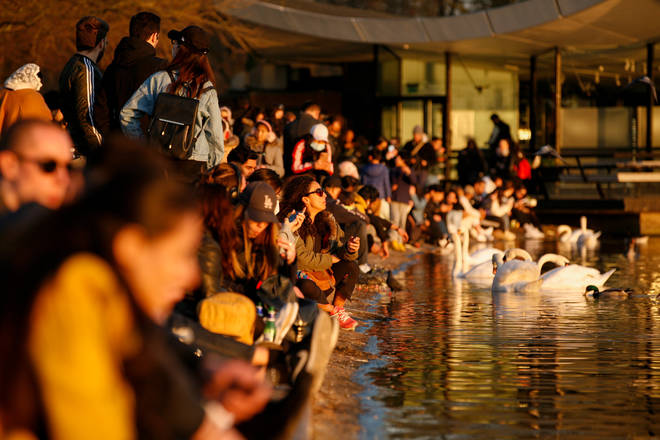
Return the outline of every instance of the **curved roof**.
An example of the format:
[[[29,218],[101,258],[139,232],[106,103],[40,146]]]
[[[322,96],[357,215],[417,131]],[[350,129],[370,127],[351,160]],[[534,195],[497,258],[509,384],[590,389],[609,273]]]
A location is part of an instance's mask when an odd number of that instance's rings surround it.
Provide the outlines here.
[[[315,10],[303,9],[298,1],[295,7],[255,0],[235,0],[231,2],[216,1],[222,12],[249,23],[270,28],[264,37],[247,42],[258,52],[295,58],[297,53],[305,57],[310,53],[332,58],[349,58],[359,53],[371,53],[368,45],[380,44],[408,49],[432,52],[450,51],[465,54],[506,57],[526,57],[544,52],[556,46],[572,51],[605,50],[625,46],[634,46],[657,40],[660,35],[658,20],[660,16],[660,2],[656,0],[532,0],[464,15],[445,17],[388,17],[381,14],[351,16],[343,9],[337,14]]]

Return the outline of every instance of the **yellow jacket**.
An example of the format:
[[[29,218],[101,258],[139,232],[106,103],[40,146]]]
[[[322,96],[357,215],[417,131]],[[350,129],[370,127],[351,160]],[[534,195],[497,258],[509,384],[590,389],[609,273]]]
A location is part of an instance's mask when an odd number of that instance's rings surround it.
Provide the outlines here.
[[[41,392],[50,436],[54,439],[105,439],[122,440],[136,438],[135,405],[133,392],[122,373],[122,360],[139,350],[140,342],[134,324],[130,302],[109,265],[104,260],[90,254],[78,254],[65,261],[51,281],[40,290],[32,310],[29,340],[29,351]]]

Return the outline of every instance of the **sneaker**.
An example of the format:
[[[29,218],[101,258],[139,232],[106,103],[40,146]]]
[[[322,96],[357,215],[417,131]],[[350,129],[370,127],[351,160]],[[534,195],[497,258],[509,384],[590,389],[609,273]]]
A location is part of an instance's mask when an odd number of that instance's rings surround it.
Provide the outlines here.
[[[359,268],[361,272],[366,274],[370,272],[371,272],[372,268],[366,263],[359,265]]]
[[[358,326],[358,322],[353,319],[345,310],[344,307],[335,306],[333,311],[330,316],[336,318],[338,322],[340,327],[345,330],[354,330]]]
[[[279,345],[281,345],[282,341],[293,325],[297,318],[299,309],[299,305],[297,301],[292,302],[288,302],[279,312],[276,317],[275,323],[276,327],[276,334],[274,342]]]

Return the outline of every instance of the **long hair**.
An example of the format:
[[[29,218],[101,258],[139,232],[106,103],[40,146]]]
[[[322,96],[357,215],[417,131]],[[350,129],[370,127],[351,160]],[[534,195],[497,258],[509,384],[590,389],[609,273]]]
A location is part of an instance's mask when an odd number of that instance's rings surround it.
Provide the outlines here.
[[[282,193],[282,197],[280,209],[278,216],[281,222],[293,211],[300,212],[306,207],[302,199],[309,191],[310,186],[315,180],[312,176],[306,175],[291,177],[285,184]],[[304,222],[298,231],[298,235],[304,240],[309,236],[314,234],[314,230],[313,223],[308,213],[306,213]]]
[[[170,64],[166,67],[166,71],[172,74],[176,72],[175,80],[170,86],[168,91],[175,94],[179,93],[182,89],[191,97],[199,97],[207,81],[209,81],[216,87],[215,77],[209,61],[207,55],[194,52],[183,45],[179,45],[176,55]]]
[[[238,249],[240,242],[236,226],[235,213],[227,189],[222,184],[214,183],[206,183],[199,186],[199,189],[202,207],[202,212],[205,226],[222,250],[222,256],[221,265],[224,273],[231,279],[236,279],[238,273],[242,273],[240,266],[237,265],[236,250]]]
[[[80,200],[55,212],[45,212],[39,209],[34,210],[25,218],[18,219],[3,230],[5,236],[0,246],[0,276],[4,294],[0,296],[0,360],[0,390],[0,414],[4,430],[19,427],[33,429],[39,421],[40,397],[28,353],[29,319],[34,302],[43,285],[55,274],[62,263],[72,255],[82,252],[93,253],[109,263],[133,306],[137,326],[147,319],[140,311],[132,298],[129,285],[124,281],[114,257],[113,244],[116,233],[129,224],[139,225],[148,237],[157,237],[169,231],[185,213],[198,210],[196,203],[187,189],[172,181],[166,180],[163,171],[168,166],[158,154],[132,141],[123,139],[100,150],[99,165],[95,166],[91,156],[87,191]]]
[[[245,267],[241,267],[241,271],[236,271],[236,277],[252,279],[263,281],[275,273],[280,262],[279,249],[277,245],[277,240],[279,233],[279,224],[275,223],[270,223],[262,233],[253,239],[248,238],[248,229],[246,223],[247,219],[245,209],[243,205],[239,205],[236,211],[236,219],[238,232],[238,236],[242,238],[242,243],[245,261]],[[235,253],[231,256],[237,260],[233,263],[237,266],[242,266],[240,261],[238,261],[238,255]]]

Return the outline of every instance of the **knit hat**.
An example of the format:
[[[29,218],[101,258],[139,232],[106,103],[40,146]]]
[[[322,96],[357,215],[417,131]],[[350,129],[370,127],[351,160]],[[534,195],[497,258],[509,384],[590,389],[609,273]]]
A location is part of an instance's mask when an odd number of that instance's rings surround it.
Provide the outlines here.
[[[39,74],[40,70],[39,66],[33,63],[28,63],[15,71],[5,80],[4,85],[7,88],[12,90],[31,89],[38,91],[43,86]]]

